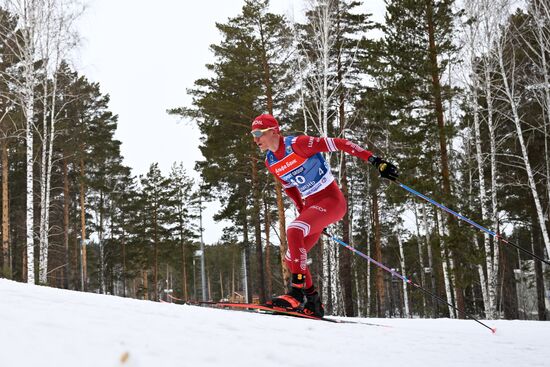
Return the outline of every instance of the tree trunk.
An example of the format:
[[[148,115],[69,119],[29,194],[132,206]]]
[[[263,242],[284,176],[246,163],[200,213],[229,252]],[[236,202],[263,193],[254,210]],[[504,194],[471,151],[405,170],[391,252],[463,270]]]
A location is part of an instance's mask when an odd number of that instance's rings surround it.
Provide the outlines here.
[[[154,284],[153,285],[153,293],[154,301],[159,301],[158,294],[158,227],[157,229],[158,221],[158,215],[157,208],[153,208],[153,239],[154,253],[153,280]]]
[[[439,140],[441,159],[441,170],[444,194],[445,198],[449,200],[451,197],[451,191],[449,165],[448,158],[446,129],[444,119],[444,112],[442,103],[441,88],[439,73],[439,67],[437,58],[438,53],[435,41],[435,26],[433,18],[433,7],[432,0],[426,0],[427,7],[426,10],[428,31],[429,43],[429,54],[433,93],[435,109],[437,120],[439,136]],[[459,313],[459,317],[463,317],[465,308],[463,295],[463,291],[460,285],[459,286],[461,277],[459,272],[460,264],[457,264],[454,271],[454,275],[457,281],[455,284],[456,302]],[[450,230],[456,221],[449,215],[448,220]],[[454,256],[451,250],[451,261],[457,262],[458,258],[454,259]]]
[[[68,268],[72,271],[69,275],[70,279],[70,289],[84,291],[79,283],[78,274],[79,276],[79,257],[78,259],[79,251],[78,235],[76,231],[73,231],[73,235],[70,239],[70,250],[69,248],[72,266]],[[78,228],[78,226],[73,222],[73,228]]]
[[[127,273],[126,268],[127,270],[126,259],[126,244],[124,231],[124,229],[121,237],[122,267],[122,280],[123,292],[122,296],[125,297],[127,296]]]
[[[490,157],[491,187],[491,220],[493,228],[496,229],[499,227],[498,218],[498,205],[497,196],[498,192],[497,177],[497,156],[495,124],[493,116],[495,115],[492,89],[493,61],[487,57],[483,59],[484,79],[483,85],[485,94],[485,99],[487,106],[487,124],[489,135]],[[493,310],[496,310],[496,302],[497,276],[499,271],[500,247],[497,242],[493,242],[493,252],[491,265],[492,267],[492,275],[487,277],[488,287],[488,296],[491,298],[494,294],[493,303]],[[491,32],[487,32],[489,39],[487,42],[492,48],[492,39]],[[485,11],[489,11],[490,2],[485,1],[484,4],[486,7]],[[485,264],[489,267],[489,262]]]
[[[48,85],[47,81],[43,83],[44,88],[42,100],[43,104],[42,118],[43,130],[41,155],[40,176],[40,215],[39,238],[39,259],[38,263],[39,275],[39,283],[43,284],[47,284],[48,256],[48,229],[46,225],[46,214],[49,210],[49,205],[46,199],[46,194],[48,190],[47,183],[47,163],[48,161],[47,156],[49,151],[48,146],[51,142],[49,140],[49,127],[47,115],[47,101]]]
[[[379,262],[383,263],[382,258],[381,230],[380,226],[379,215],[379,211],[378,194],[373,192],[372,197],[372,205],[374,229],[374,240],[375,248],[374,259]],[[378,267],[376,270],[377,310],[377,317],[385,317],[386,311],[385,291],[384,282],[384,274],[382,269]]]
[[[479,197],[481,209],[481,217],[482,223],[486,222],[488,215],[484,170],[483,164],[484,162],[481,144],[482,146],[479,117],[479,109],[477,91],[478,85],[475,81],[471,91],[472,95],[470,99],[473,113],[475,140],[476,156],[479,184]],[[485,275],[482,265],[478,263],[477,268],[481,285],[482,295],[486,317],[490,319],[494,319],[496,308],[496,283],[492,283],[488,284]],[[487,272],[487,280],[496,279],[496,274],[492,273],[494,269],[491,245],[489,234],[484,233],[483,238],[485,256],[485,260]],[[475,240],[475,243],[479,250],[479,246],[477,240]],[[478,80],[474,76],[474,81]]]
[[[81,284],[82,291],[87,291],[87,251],[85,240],[86,242],[86,217],[85,196],[86,192],[85,183],[84,160],[82,157],[80,160],[80,207],[81,229],[81,240],[80,244],[82,253],[81,258],[81,266],[82,270],[81,277]],[[82,148],[81,153],[85,152]]]
[[[230,291],[231,291],[229,299],[232,302],[235,295],[236,290],[235,285],[236,284],[235,279],[235,271],[236,273],[235,267],[236,269],[235,262],[235,257],[233,253],[232,259],[232,263],[231,282],[231,287]]]
[[[353,302],[351,262],[351,251],[341,251],[339,256],[340,264],[339,271],[341,287],[343,292],[343,296],[345,316],[354,316]],[[341,180],[340,182],[343,193],[347,203],[349,197],[346,167],[346,159],[345,154],[341,154]],[[342,220],[342,230],[343,242],[351,245],[350,227],[349,209],[345,214]]]
[[[417,209],[416,202],[413,202],[413,207],[414,211],[416,228],[417,236],[417,248],[419,259],[421,282],[420,286],[426,287],[425,272],[425,268],[423,255],[422,242],[420,232],[420,226],[418,218],[418,213]],[[420,312],[420,317],[424,317],[426,310],[426,298],[424,292],[422,295],[422,308]]]
[[[548,145],[548,140],[549,134],[548,129],[550,126],[550,78],[547,57],[547,53],[550,46],[550,38],[548,35],[548,27],[546,22],[550,14],[550,7],[547,2],[541,1],[533,1],[531,5],[536,27],[536,38],[539,48],[536,53],[540,61],[540,66],[539,70],[542,72],[544,80],[543,86],[544,94],[544,101],[541,106],[545,115],[543,119],[544,141],[546,180],[546,188],[548,200],[548,207],[547,211],[550,210],[550,151]],[[550,251],[548,255],[550,258]]]
[[[264,228],[266,240],[265,262],[266,280],[266,290],[268,298],[272,297],[273,291],[273,278],[271,266],[271,254],[270,233],[271,217],[268,203],[265,197],[264,198],[265,227]]]
[[[105,267],[104,244],[104,194],[102,190],[100,193],[99,224],[98,232],[99,250],[99,267],[100,275],[99,273],[100,287],[100,291],[102,294],[106,294]]]
[[[143,300],[147,300],[149,299],[148,294],[148,274],[147,270],[142,270],[143,288],[143,294],[142,296]]]
[[[401,271],[404,276],[406,276],[406,264],[405,260],[404,251],[401,235],[399,232],[397,235],[397,238],[399,247],[400,259]],[[404,315],[405,319],[410,317],[409,307],[409,303],[407,287],[407,282],[402,282],[403,291]]]
[[[8,144],[6,139],[0,140],[1,152],[2,178],[2,266],[0,270],[0,274],[4,277],[11,279],[12,275],[9,240],[10,238],[10,226],[9,209],[10,211],[9,202],[9,167]]]
[[[219,273],[220,291],[220,298],[221,300],[225,299],[224,294],[223,277],[221,270]]]
[[[282,193],[282,186],[275,176],[273,178],[275,184],[277,204],[279,223],[280,253],[279,251],[281,262],[281,271],[283,283],[284,287],[288,287],[290,280],[290,271],[287,267],[285,261],[285,256],[288,249],[288,245],[286,235],[286,226],[285,211]]]
[[[344,310],[346,316],[354,316],[352,290],[351,251],[340,251],[340,267],[339,271],[341,287],[343,292]],[[341,87],[338,95],[339,101],[338,111],[340,123],[340,131],[343,137],[344,130],[346,125],[345,104],[345,91],[343,85],[343,67],[341,61],[341,53],[339,53],[337,65],[338,70],[337,75],[338,85]],[[343,152],[340,156],[341,160],[340,173],[340,185],[346,202],[349,202],[349,194],[347,177],[346,156]],[[342,233],[344,242],[351,245],[349,209],[344,215],[342,222]]]
[[[283,283],[287,288],[290,280],[290,272],[286,267],[284,258],[288,248],[286,236],[286,224],[284,203],[282,193],[282,187],[279,181],[274,176],[273,179],[275,183],[277,207],[278,209],[280,241],[280,249],[281,267]],[[263,74],[263,80],[266,91],[266,109],[269,114],[273,115],[273,94],[271,76],[271,68],[268,61],[267,51],[265,45],[266,45],[263,27],[263,21],[260,17],[259,21],[260,33],[262,52],[261,56],[262,60]]]
[[[27,251],[26,262],[27,283],[35,283],[34,244],[34,189],[33,191],[34,176],[33,172],[34,162],[33,136],[34,130],[34,79],[32,75],[34,73],[32,61],[26,59],[25,66],[25,81],[26,79],[24,104],[26,121],[26,247]]]
[[[317,41],[318,48],[314,51],[318,60],[315,64],[317,68],[318,77],[316,81],[320,89],[316,91],[317,97],[316,103],[319,107],[318,116],[319,120],[317,124],[319,132],[322,137],[328,137],[330,105],[329,79],[331,78],[330,73],[330,55],[332,51],[333,42],[332,25],[332,16],[334,2],[330,1],[315,10],[316,14],[315,24]],[[328,305],[332,312],[338,314],[340,306],[338,302],[339,289],[337,279],[339,272],[339,267],[337,255],[339,249],[332,246],[324,246],[322,253],[323,273],[323,278],[328,281],[323,282],[323,293],[326,301],[328,296],[329,300]]]
[[[438,227],[439,240],[440,244],[441,252],[441,257],[445,289],[447,300],[449,304],[453,304],[452,287],[452,276],[449,261],[444,239],[445,233],[443,226],[443,221],[441,218],[440,214],[436,209],[436,215]],[[449,314],[450,319],[455,315],[453,307],[449,305],[448,308]]]
[[[518,111],[515,92],[511,87],[508,81],[508,77],[506,72],[506,68],[504,64],[503,45],[498,42],[497,47],[499,66],[504,88],[504,92],[510,105],[512,112],[512,119],[516,128],[517,137],[521,149],[522,157],[525,168],[527,174],[529,187],[534,201],[538,221],[547,253],[550,255],[550,239],[545,222],[545,216],[542,207],[540,198],[538,193],[532,167],[529,158],[523,132],[521,125],[522,121]],[[513,79],[514,75],[511,76]]]
[[[542,262],[533,259],[534,264],[535,278],[536,287],[538,319],[541,321],[547,321],[545,299],[545,291],[543,273]],[[532,234],[533,232],[531,247],[531,251],[538,256],[543,257],[543,247],[540,240],[540,230],[536,228],[534,224],[537,220],[533,217],[532,224]]]
[[[425,202],[422,205],[422,212],[423,224],[425,232],[425,240],[428,256],[428,265],[430,269],[430,273],[431,289],[434,294],[438,294],[436,283],[435,275],[435,271],[432,247],[430,239],[430,232],[431,230],[428,221],[427,212]],[[434,318],[438,316],[438,310],[439,304],[432,296],[431,300],[433,316]]]
[[[502,293],[501,297],[503,314],[505,319],[510,320],[519,319],[518,301],[517,296],[516,281],[514,273],[514,266],[517,262],[516,257],[511,251],[500,251],[501,261],[500,259],[501,268],[498,268],[502,274]],[[495,244],[495,246],[499,246],[501,244]]]
[[[181,245],[182,263],[182,285],[183,299],[187,301],[188,299],[189,301],[188,283],[187,276],[186,255],[185,246],[182,236],[180,247]]]
[[[41,282],[45,284],[47,280],[49,245],[50,213],[51,180],[52,170],[52,163],[53,147],[55,136],[55,125],[56,121],[55,116],[56,112],[55,107],[55,102],[57,90],[57,78],[55,74],[52,78],[52,86],[49,130],[45,127],[44,143],[43,150],[46,151],[45,158],[45,167],[43,167],[44,190],[42,217],[43,222],[41,227],[42,231],[42,239],[41,250],[45,252],[41,254],[40,268],[43,272],[41,275]],[[48,119],[44,118],[44,125],[48,127]]]
[[[371,263],[369,260],[367,263],[367,274],[366,285],[367,299],[366,316],[371,318],[371,303],[372,299],[371,272]],[[369,257],[373,255],[371,254],[372,250],[371,242],[372,228],[372,220],[367,220],[366,223],[367,223],[366,227],[367,231],[367,254]],[[373,216],[370,203],[370,200],[366,199],[369,204],[369,207],[367,215],[367,218],[371,218]],[[370,188],[370,181],[367,174],[367,187]]]
[[[266,292],[265,287],[265,276],[261,232],[260,209],[261,196],[258,179],[258,169],[254,155],[251,159],[252,179],[252,187],[254,200],[252,214],[252,221],[254,224],[254,228],[256,247],[256,257],[258,269],[258,293],[260,303],[264,304],[266,300],[265,296]]]
[[[66,158],[63,158],[62,163],[63,185],[63,247],[64,251],[63,258],[65,265],[63,269],[64,288],[69,289],[70,260],[69,245],[69,217],[70,201],[68,169],[68,163]]]
[[[40,213],[39,236],[39,255],[38,257],[39,283],[46,285],[47,281],[48,254],[47,237],[45,225],[45,214],[48,209],[45,197],[47,188],[46,189],[47,155],[48,138],[47,105],[47,95],[48,91],[47,87],[48,83],[43,83],[44,88],[42,100],[43,104],[42,119],[43,130],[41,154],[40,175]]]
[[[248,235],[248,223],[247,219],[246,208],[244,214],[243,234],[244,256],[243,268],[244,272],[244,286],[245,290],[246,302],[251,303],[253,298],[252,292],[250,272],[250,247]]]

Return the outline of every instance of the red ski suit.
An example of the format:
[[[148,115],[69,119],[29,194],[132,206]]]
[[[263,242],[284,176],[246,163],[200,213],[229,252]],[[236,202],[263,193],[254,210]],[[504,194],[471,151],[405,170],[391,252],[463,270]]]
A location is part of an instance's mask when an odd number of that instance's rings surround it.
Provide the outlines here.
[[[347,204],[341,191],[329,171],[330,183],[327,185],[323,185],[318,191],[310,192],[304,197],[294,182],[287,182],[281,178],[276,169],[266,160],[266,166],[282,183],[286,193],[294,202],[300,215],[294,221],[287,226],[288,251],[285,256],[286,265],[293,274],[301,273],[306,275],[306,288],[310,288],[313,284],[310,272],[307,266],[307,254],[316,243],[326,227],[342,219],[347,209]],[[345,139],[313,137],[303,135],[293,139],[290,145],[293,153],[302,159],[306,160],[322,152],[330,152],[340,150],[367,161],[372,153]],[[278,150],[273,153],[276,159],[281,160],[289,154],[284,138],[280,137]]]

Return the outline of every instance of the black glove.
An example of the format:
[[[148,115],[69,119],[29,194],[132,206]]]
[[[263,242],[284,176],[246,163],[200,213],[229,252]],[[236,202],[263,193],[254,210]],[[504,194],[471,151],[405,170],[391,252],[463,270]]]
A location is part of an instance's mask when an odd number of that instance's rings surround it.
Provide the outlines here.
[[[393,164],[385,160],[375,156],[372,156],[367,160],[377,168],[381,176],[382,177],[394,181],[398,178],[399,174],[396,166]]]

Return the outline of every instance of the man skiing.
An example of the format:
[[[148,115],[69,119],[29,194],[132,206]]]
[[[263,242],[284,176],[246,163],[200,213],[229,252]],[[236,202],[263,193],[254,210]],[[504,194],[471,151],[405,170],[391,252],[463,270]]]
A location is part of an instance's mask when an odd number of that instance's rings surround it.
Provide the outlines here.
[[[265,113],[253,119],[251,133],[257,146],[263,151],[267,151],[265,162],[267,168],[281,182],[286,193],[293,201],[299,213],[298,217],[287,226],[288,251],[285,255],[285,262],[292,275],[291,290],[286,294],[272,299],[273,306],[294,310],[302,310],[306,315],[324,316],[324,307],[315,288],[307,264],[307,254],[316,243],[326,227],[342,219],[347,209],[347,203],[332,174],[329,165],[320,153],[340,150],[369,162],[375,166],[384,178],[394,180],[399,176],[396,166],[374,155],[369,151],[345,139],[335,138],[310,137],[305,135],[284,137],[280,134],[278,121],[272,116]]]

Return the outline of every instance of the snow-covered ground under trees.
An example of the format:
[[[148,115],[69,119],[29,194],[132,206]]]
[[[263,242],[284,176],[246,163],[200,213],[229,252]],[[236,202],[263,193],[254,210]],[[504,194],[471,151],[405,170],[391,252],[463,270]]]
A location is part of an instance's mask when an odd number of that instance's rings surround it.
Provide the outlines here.
[[[279,316],[143,301],[29,285],[0,279],[0,366],[103,366],[273,366],[277,367],[328,366],[482,366],[550,366],[550,322],[520,321],[487,321],[498,330],[496,335],[473,321],[441,319],[353,319],[365,322],[383,324],[391,327],[383,327],[358,324],[341,324]]]

